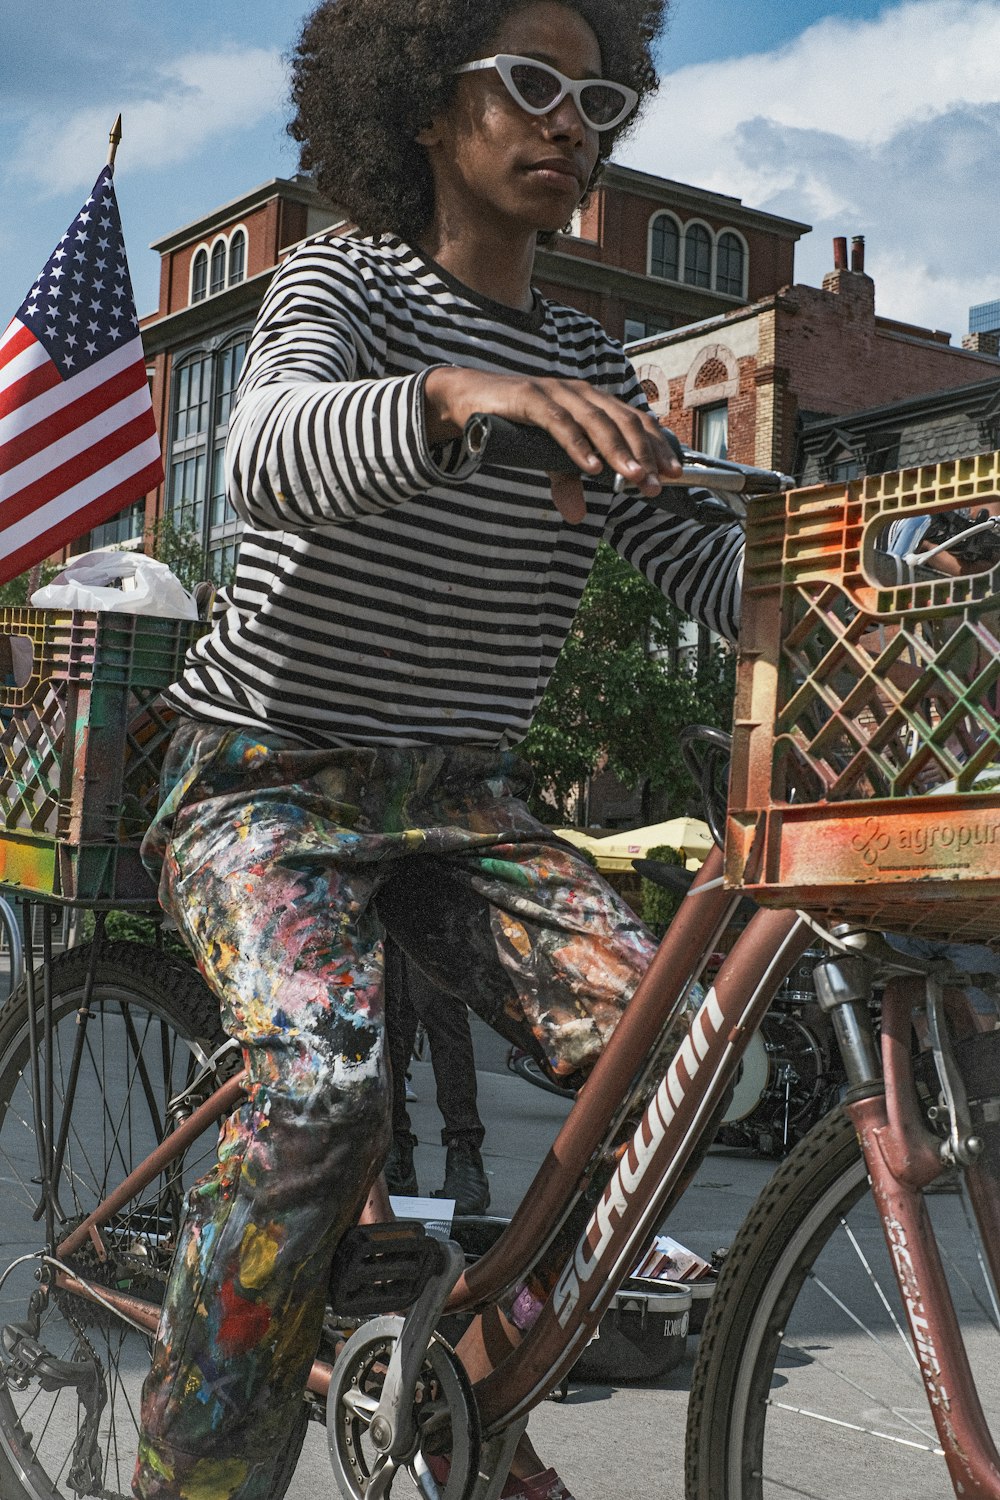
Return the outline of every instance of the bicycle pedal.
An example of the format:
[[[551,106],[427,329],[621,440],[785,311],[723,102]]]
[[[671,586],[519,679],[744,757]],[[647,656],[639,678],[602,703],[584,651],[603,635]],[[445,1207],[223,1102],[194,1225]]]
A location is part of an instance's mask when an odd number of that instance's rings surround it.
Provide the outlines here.
[[[359,1226],[347,1232],[339,1245],[332,1264],[329,1285],[329,1302],[335,1314],[346,1317],[369,1316],[405,1310],[413,1305],[432,1276],[441,1274],[446,1258],[442,1242],[427,1234],[423,1224],[408,1222]]]

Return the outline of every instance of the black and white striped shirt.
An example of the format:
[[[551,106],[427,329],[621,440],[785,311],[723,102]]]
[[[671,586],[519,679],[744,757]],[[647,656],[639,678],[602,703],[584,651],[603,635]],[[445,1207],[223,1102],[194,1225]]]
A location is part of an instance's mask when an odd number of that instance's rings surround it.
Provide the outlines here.
[[[614,497],[587,485],[587,519],[576,527],[561,521],[544,476],[479,466],[457,443],[431,450],[424,429],[422,386],[428,368],[443,363],[491,371],[579,378],[635,404],[644,399],[624,352],[591,318],[537,296],[527,314],[484,300],[396,238],[361,239],[318,237],[292,256],[273,279],[249,347],[227,448],[229,495],[246,525],[234,583],[220,597],[214,629],[193,648],[171,698],[181,711],[202,719],[290,735],[315,746],[454,744],[512,746],[525,735],[572,621],[600,539],[606,539],[685,611],[725,636],[736,634],[743,543],[739,528],[674,520],[633,497]]]

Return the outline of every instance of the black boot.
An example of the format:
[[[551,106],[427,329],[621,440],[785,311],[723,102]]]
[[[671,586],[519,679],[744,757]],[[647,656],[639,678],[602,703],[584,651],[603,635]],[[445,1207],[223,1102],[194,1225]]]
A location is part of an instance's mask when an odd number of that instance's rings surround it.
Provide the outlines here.
[[[483,1214],[489,1206],[490,1200],[489,1186],[479,1148],[468,1140],[460,1139],[447,1144],[446,1172],[443,1187],[432,1195],[455,1200],[455,1214],[460,1215]]]
[[[389,1193],[393,1196],[417,1196],[419,1192],[418,1182],[413,1159],[414,1149],[417,1144],[417,1137],[410,1133],[393,1134],[391,1146],[383,1169]]]

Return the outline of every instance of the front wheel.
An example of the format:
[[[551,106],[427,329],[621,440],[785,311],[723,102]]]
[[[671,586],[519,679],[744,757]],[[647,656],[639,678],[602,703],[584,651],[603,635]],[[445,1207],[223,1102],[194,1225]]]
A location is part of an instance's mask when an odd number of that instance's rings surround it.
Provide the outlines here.
[[[880,1500],[943,1500],[952,1488],[929,1409],[857,1138],[849,1118],[837,1109],[810,1132],[775,1174],[730,1248],[703,1331],[692,1383],[686,1443],[686,1500],[783,1500],[799,1494],[822,1500],[878,1495]],[[961,1185],[944,1180],[947,1190],[929,1195],[928,1206],[987,1419],[1000,1415],[1000,1346],[996,1308]]]
[[[45,1231],[36,1143],[38,1123],[49,1121],[60,1149],[55,1240],[81,1219],[221,1080],[212,1075],[199,1085],[196,1097],[181,1098],[222,1038],[217,1003],[191,966],[139,945],[112,942],[95,962],[92,993],[87,997],[88,946],[56,958],[51,965],[51,1090],[33,1066],[26,986],[17,989],[0,1011],[0,1179],[3,1183],[0,1231],[0,1497],[4,1500],[127,1500],[135,1457],[140,1389],[149,1364],[149,1338],[113,1313],[57,1287]],[[156,1306],[160,1303],[188,1186],[214,1159],[215,1133],[208,1132],[108,1223],[101,1248],[89,1245],[75,1254],[70,1269]],[[36,974],[36,1025],[41,1042],[44,1023],[43,974]]]

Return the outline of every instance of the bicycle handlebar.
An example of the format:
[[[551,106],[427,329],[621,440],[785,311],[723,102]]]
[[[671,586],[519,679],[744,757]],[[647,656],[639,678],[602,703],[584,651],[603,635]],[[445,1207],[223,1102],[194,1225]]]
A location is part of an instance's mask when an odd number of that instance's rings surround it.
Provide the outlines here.
[[[607,466],[596,476],[585,473],[547,431],[490,414],[476,413],[467,422],[464,431],[464,442],[468,453],[493,466],[532,471],[578,475],[618,492],[628,487],[625,481]],[[678,444],[676,450],[683,466],[679,478],[663,481],[666,488],[702,487],[718,492],[736,494],[776,494],[795,487],[793,478],[775,471],[764,470],[716,459]],[[674,509],[680,497],[674,496],[669,504],[662,500],[663,508]]]

